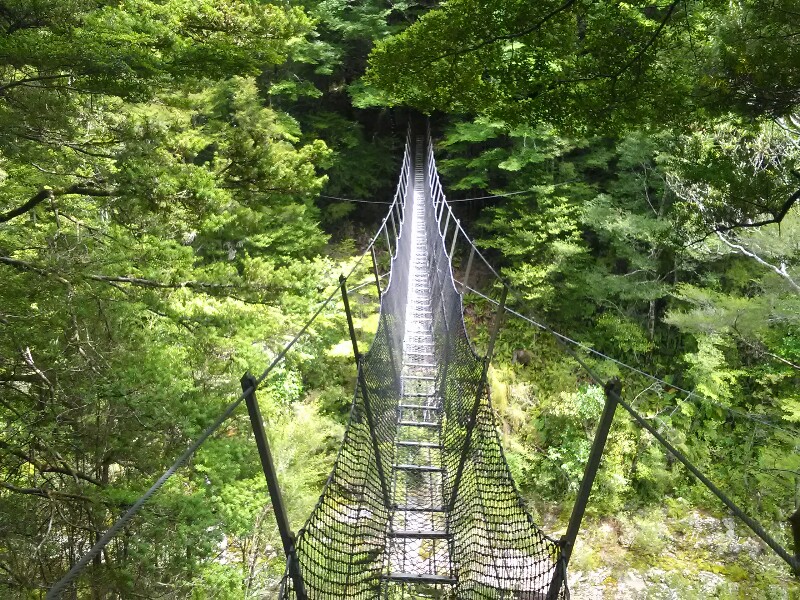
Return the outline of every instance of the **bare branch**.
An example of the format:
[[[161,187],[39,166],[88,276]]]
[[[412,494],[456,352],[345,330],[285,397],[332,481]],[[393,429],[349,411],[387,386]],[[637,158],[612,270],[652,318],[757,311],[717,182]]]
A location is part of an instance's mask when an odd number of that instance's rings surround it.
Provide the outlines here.
[[[59,189],[51,189],[49,188],[41,190],[27,201],[18,207],[1,214],[0,215],[0,223],[9,221],[28,212],[44,201],[48,200],[52,200],[56,197],[66,195],[81,195],[97,197],[108,197],[113,195],[113,191],[105,189],[95,188],[79,184],[75,184],[67,188]]]
[[[34,265],[25,261],[20,260],[5,256],[0,256],[0,264],[5,264],[22,271],[32,272],[44,277],[50,277],[67,286],[71,286],[70,282],[62,277],[46,269]]]
[[[739,228],[753,228],[771,224],[780,224],[791,208],[800,201],[800,189],[799,189],[791,195],[777,211],[771,213],[771,218],[758,221],[736,223],[719,227],[714,230],[717,234],[727,232]]]
[[[171,283],[130,276],[114,276],[94,275],[88,275],[89,279],[103,282],[128,284],[140,287],[163,289],[176,289],[185,288],[206,290],[209,289],[233,289],[238,287],[233,284],[221,284],[197,281],[187,281]]]
[[[132,276],[113,276],[94,274],[82,275],[83,278],[101,282],[117,287],[122,284],[154,289],[179,289],[186,288],[203,291],[226,290],[263,291],[269,289],[268,286],[248,286],[244,285],[207,282],[191,280],[175,282],[166,282]],[[44,277],[52,278],[67,286],[72,286],[72,282],[59,275],[51,270],[17,259],[6,256],[0,256],[0,264],[6,264],[21,271],[32,272]],[[244,299],[236,298],[245,301]]]
[[[71,477],[83,480],[99,487],[104,487],[104,485],[100,480],[75,470],[67,466],[63,467],[59,467],[40,463],[31,456],[13,447],[6,442],[0,440],[0,446],[8,452],[29,463],[42,473],[54,473],[68,475]]]
[[[4,93],[6,90],[31,83],[68,78],[72,76],[71,74],[59,74],[55,75],[45,75],[25,78],[18,80],[0,84],[0,93]]]
[[[770,269],[788,281],[793,288],[800,294],[800,286],[792,278],[789,274],[786,268],[786,265],[782,263],[780,267],[778,267],[766,261],[756,254],[748,250],[742,245],[733,243],[723,236],[721,232],[717,231],[715,232],[721,241],[732,249],[744,255],[754,259],[757,262]]]

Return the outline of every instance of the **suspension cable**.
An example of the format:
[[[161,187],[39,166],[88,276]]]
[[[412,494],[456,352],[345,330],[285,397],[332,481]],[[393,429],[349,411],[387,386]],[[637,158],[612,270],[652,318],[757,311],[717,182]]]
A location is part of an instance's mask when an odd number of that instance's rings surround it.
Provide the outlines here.
[[[360,199],[356,199],[325,195],[320,194],[319,197],[322,198],[335,200],[339,201],[370,204],[387,205],[393,204],[391,202],[381,201],[376,201]]]
[[[574,345],[590,353],[626,368],[655,382],[674,389],[684,393],[689,397],[693,397],[733,414],[771,428],[791,436],[799,436],[798,432],[790,430],[771,422],[760,418],[756,415],[726,406],[709,398],[667,382],[655,376],[620,361],[550,328],[534,319],[511,308],[506,305],[507,312],[564,341]],[[496,306],[499,302],[475,289],[456,280],[457,283],[476,295]]]
[[[249,394],[253,393],[272,371],[283,359],[289,351],[316,320],[325,308],[338,294],[341,288],[337,285],[292,339],[275,357],[268,366],[255,381],[255,385],[242,392],[226,408],[150,487],[95,543],[72,567],[65,575],[50,588],[46,595],[46,600],[56,600],[81,572],[140,510],[144,505],[236,410]],[[345,277],[346,280],[353,274],[376,242],[387,222],[385,217],[383,222],[363,252]],[[396,196],[389,209],[394,211],[394,205],[398,200]]]
[[[623,400],[618,392],[612,391],[615,401],[621,405],[639,425],[653,435],[658,442],[696,477],[782,559],[790,566],[795,574],[800,574],[800,559],[792,555],[765,530],[760,523],[747,514],[723,492],[682,453],[676,448],[638,413],[634,408]],[[654,380],[683,391],[700,399],[705,397],[678,388],[640,370],[607,356],[556,332],[546,324],[534,320],[506,307],[507,311],[551,334],[567,353],[572,356],[596,384],[605,388],[606,384],[598,374],[570,347],[569,342],[606,358],[617,364],[628,368]],[[488,268],[505,288],[524,304],[524,297],[501,276],[489,263],[464,230],[459,221],[456,220],[457,231],[461,231],[473,251],[477,253]],[[753,417],[746,413],[740,413],[747,418],[787,433],[792,433],[780,427]],[[439,184],[435,194],[451,213],[452,211]],[[435,172],[438,184],[438,173],[435,168],[435,160],[431,150],[428,157],[432,164],[429,168]],[[501,304],[469,287],[463,286],[497,305]],[[719,405],[733,413],[733,409]],[[429,148],[432,144],[429,140]]]

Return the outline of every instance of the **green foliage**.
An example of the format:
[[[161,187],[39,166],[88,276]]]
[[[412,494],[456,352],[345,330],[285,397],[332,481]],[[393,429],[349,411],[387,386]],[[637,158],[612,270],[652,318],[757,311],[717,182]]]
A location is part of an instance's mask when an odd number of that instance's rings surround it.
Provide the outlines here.
[[[0,13],[0,305],[0,564],[4,597],[31,598],[56,579],[217,415],[236,392],[240,373],[265,367],[322,299],[384,209],[320,196],[386,201],[392,193],[406,119],[384,108],[402,103],[438,113],[431,127],[443,130],[437,154],[446,190],[453,198],[525,192],[456,206],[462,223],[525,299],[513,308],[540,317],[585,345],[665,378],[665,386],[625,372],[617,365],[579,351],[603,379],[622,374],[625,399],[786,544],[782,523],[795,502],[800,344],[797,265],[800,261],[797,202],[799,39],[791,2],[627,3],[455,0],[445,3],[320,0],[273,4],[251,0],[18,1],[5,3]],[[240,412],[176,475],[81,580],[79,596],[265,597],[273,595],[284,566],[248,419]],[[551,339],[520,321],[506,320],[490,381],[514,478],[542,512],[567,510],[580,480],[604,398]],[[301,524],[312,509],[337,450],[354,383],[351,350],[340,313],[331,305],[258,392],[292,523]],[[672,541],[687,534],[689,506],[717,507],[716,501],[619,410],[593,492],[590,513],[611,516],[639,562],[659,565]],[[365,349],[376,324],[372,287],[351,299]],[[468,295],[466,319],[484,345],[492,308]],[[668,584],[689,598],[700,588],[665,562]],[[587,569],[623,560],[600,548],[584,555]],[[721,568],[733,583],[759,570],[737,564]],[[494,295],[487,272],[473,266],[473,284]],[[673,385],[696,392],[687,399]],[[371,281],[366,268],[353,278]]]
[[[18,2],[4,8],[0,156],[0,268],[4,284],[0,324],[0,422],[3,428],[0,503],[0,562],[9,573],[3,596],[24,597],[53,582],[219,413],[238,388],[238,378],[245,370],[263,368],[333,282],[334,261],[322,255],[329,243],[313,201],[327,180],[317,172],[331,152],[318,138],[305,141],[297,120],[265,104],[255,77],[290,56],[312,25],[300,9],[257,2],[136,2],[107,4],[66,2]],[[277,539],[247,418],[239,415],[180,472],[79,582],[89,595],[228,597],[269,593],[281,573],[274,554]],[[317,412],[306,384],[324,364],[287,364],[263,389],[264,414],[275,421],[279,433],[309,443],[274,441],[287,463],[281,466],[295,523],[310,510],[334,455],[338,426]],[[326,313],[307,344],[318,354],[341,337],[339,318]],[[241,579],[245,564],[265,577]]]
[[[789,116],[797,102],[798,61],[797,26],[788,2],[773,3],[754,0],[734,5],[710,1],[691,7],[675,2],[631,2],[619,5],[582,1],[562,3],[557,0],[533,3],[522,1],[453,0],[430,11],[403,32],[378,44],[370,57],[370,80],[384,90],[392,103],[407,103],[425,111],[440,110],[455,113],[482,114],[517,123],[551,122],[573,131],[599,130],[621,131],[633,124],[686,123],[733,109],[747,115]]]

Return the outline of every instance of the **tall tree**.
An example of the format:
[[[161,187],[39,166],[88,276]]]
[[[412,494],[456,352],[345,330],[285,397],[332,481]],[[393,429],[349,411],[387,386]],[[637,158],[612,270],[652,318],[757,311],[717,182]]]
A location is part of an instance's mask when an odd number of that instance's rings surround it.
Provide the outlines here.
[[[0,323],[0,583],[4,596],[29,597],[56,581],[132,501],[215,416],[237,386],[238,374],[265,362],[293,324],[305,314],[330,278],[331,263],[319,255],[326,242],[313,201],[325,181],[316,170],[329,153],[322,141],[301,142],[299,125],[290,116],[265,106],[253,78],[287,59],[312,26],[300,8],[254,1],[21,1],[0,6],[0,130],[0,268],[3,284]],[[188,595],[197,588],[218,597],[242,597],[240,568],[266,566],[274,537],[258,538],[256,516],[263,510],[261,477],[243,425],[234,421],[224,442],[212,447],[98,558],[81,583],[94,597]],[[290,404],[304,387],[296,364],[285,375],[297,385],[273,388],[268,397]],[[242,549],[242,560],[208,561],[225,547]],[[219,498],[239,498],[242,510],[235,517]],[[321,435],[308,440],[322,444],[331,427],[316,422]],[[321,478],[316,465],[300,477]]]

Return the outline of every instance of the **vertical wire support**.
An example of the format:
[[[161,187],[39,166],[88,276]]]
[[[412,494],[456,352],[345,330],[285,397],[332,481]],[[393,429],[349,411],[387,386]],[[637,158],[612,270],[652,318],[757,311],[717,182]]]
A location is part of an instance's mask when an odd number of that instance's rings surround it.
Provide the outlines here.
[[[380,282],[380,278],[377,259],[374,244],[370,248],[373,266],[373,270],[375,278],[375,282],[377,289],[379,300],[382,295],[382,290]]]
[[[398,231],[399,231],[398,227],[395,223],[394,207],[392,206],[390,209],[390,219],[394,236],[395,242],[395,246],[397,249]]]
[[[241,387],[246,394],[245,399],[262,467],[264,472],[273,509],[276,519],[287,562],[287,569],[292,581],[298,600],[307,600],[307,596],[296,551],[296,538],[291,529],[276,473],[272,456],[259,407],[255,394],[255,389],[258,384],[254,376],[248,372],[241,379]]]
[[[495,345],[503,319],[508,292],[509,291],[507,286],[503,285],[495,319],[492,331],[490,337],[485,360],[483,379],[485,379],[488,371],[488,364],[492,359]]]
[[[456,219],[455,222],[455,228],[453,238],[451,243],[450,252],[449,254],[451,263],[452,265],[453,261],[455,248],[460,228],[460,220]]]
[[[571,515],[566,533],[562,537],[559,543],[561,547],[561,559],[558,564],[547,596],[547,600],[555,600],[563,584],[566,572],[588,503],[592,488],[599,468],[618,403],[621,391],[621,383],[619,379],[613,378],[604,386],[605,404],[597,428],[576,499]]]
[[[447,208],[448,210],[447,215],[447,219],[446,217],[445,222],[444,227],[442,231],[443,239],[443,243],[446,238],[447,232],[452,214],[452,209],[448,204]]]
[[[484,394],[489,365],[493,355],[496,340],[503,319],[508,292],[508,288],[503,286],[501,296],[489,342],[487,353],[483,361],[483,367],[473,406],[468,420],[465,438],[448,505],[451,512],[454,508],[466,461],[468,457],[472,437],[477,421],[481,400]]]
[[[384,231],[385,236],[388,250],[390,257],[394,258],[394,252],[393,252],[389,234],[388,229],[388,219],[384,219],[382,227]]]
[[[340,286],[350,335],[357,367],[358,377],[358,386],[361,392],[374,453],[376,458],[376,464],[384,500],[384,505],[387,509],[391,506],[388,486],[383,467],[379,443],[376,432],[374,416],[371,409],[365,377],[364,378],[362,356],[359,351],[346,286],[347,277],[340,275]]]
[[[464,276],[461,287],[463,296],[465,294],[468,286],[468,282],[476,250],[474,245],[470,244],[470,251]]]

